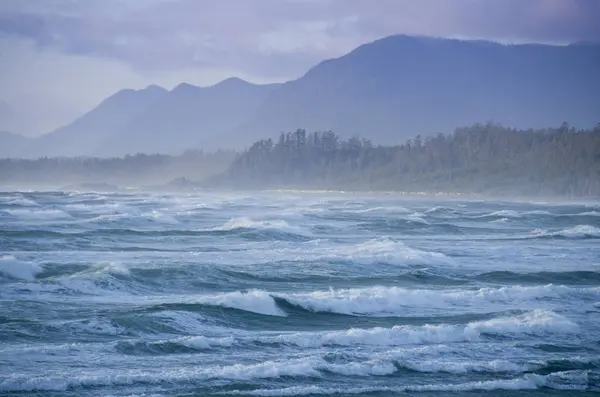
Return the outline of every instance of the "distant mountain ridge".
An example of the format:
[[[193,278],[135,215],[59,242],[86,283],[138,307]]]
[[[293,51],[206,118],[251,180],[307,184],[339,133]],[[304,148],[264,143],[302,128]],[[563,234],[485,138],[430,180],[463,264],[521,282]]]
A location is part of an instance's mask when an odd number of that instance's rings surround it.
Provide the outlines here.
[[[551,46],[547,45],[507,45],[482,41],[469,41],[403,36],[391,36],[359,47],[345,56],[318,64],[299,79],[285,84],[271,96],[252,120],[237,131],[239,135],[255,136],[263,132],[289,131],[295,126],[313,130],[333,130],[344,136],[357,134],[385,144],[397,143],[417,134],[450,133],[454,128],[478,122],[494,121],[521,128],[537,128],[560,124],[564,121],[583,127],[591,127],[600,120],[600,95],[600,45]]]
[[[198,148],[202,138],[211,139],[228,132],[252,116],[270,93],[279,87],[280,84],[256,85],[237,78],[231,78],[209,87],[199,87],[184,83],[179,85],[146,108],[144,112],[133,118],[115,134],[111,135],[99,149],[100,155],[121,155],[138,151],[147,152],[179,153],[191,148]]]
[[[184,82],[170,91],[154,86],[141,90],[121,90],[70,124],[34,140],[25,149],[14,150],[15,156],[71,155],[118,156],[140,152],[176,154],[190,148],[242,148],[257,140],[302,127],[311,130],[333,130],[341,136],[360,135],[377,143],[394,144],[418,134],[427,135],[451,132],[457,127],[479,122],[493,121],[520,128],[535,128],[560,125],[564,121],[581,128],[594,126],[600,119],[600,45],[591,43],[555,46],[537,44],[507,45],[490,42],[395,35],[362,45],[344,56],[319,63],[298,79],[281,84],[255,85],[234,77],[209,87],[197,87]]]

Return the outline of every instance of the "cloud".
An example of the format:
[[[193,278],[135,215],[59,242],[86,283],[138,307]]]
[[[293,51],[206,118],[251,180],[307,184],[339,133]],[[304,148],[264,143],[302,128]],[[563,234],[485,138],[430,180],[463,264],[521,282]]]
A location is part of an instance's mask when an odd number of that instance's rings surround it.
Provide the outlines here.
[[[396,33],[499,40],[509,42],[539,42],[562,43],[577,41],[600,41],[600,0],[252,0],[1,0],[0,6],[0,98],[19,113],[31,113],[31,105],[39,110],[22,127],[22,131],[43,131],[59,124],[86,110],[119,88],[135,88],[154,83],[170,86],[182,81],[206,85],[231,75],[258,81],[280,81],[300,76],[309,68],[323,59],[340,56],[365,42]]]

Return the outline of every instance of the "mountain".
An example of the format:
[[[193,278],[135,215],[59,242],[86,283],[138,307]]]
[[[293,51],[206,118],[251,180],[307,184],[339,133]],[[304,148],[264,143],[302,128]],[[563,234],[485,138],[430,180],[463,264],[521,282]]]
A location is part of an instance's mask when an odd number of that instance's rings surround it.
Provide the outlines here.
[[[93,155],[99,146],[113,133],[119,131],[131,121],[168,92],[163,88],[153,85],[141,90],[124,89],[109,97],[92,110],[78,118],[70,124],[38,138],[25,155],[32,156],[38,156],[42,155],[51,156]]]
[[[152,153],[156,152],[176,154],[204,143],[203,148],[207,148],[210,142],[218,143],[210,148],[216,149],[219,143],[225,143],[218,138],[252,117],[267,97],[278,88],[280,84],[256,85],[237,78],[231,78],[209,87],[199,87],[183,83],[167,93],[119,129],[98,148],[98,155],[119,155],[138,152]]]
[[[248,144],[257,139],[270,137],[282,131],[291,131],[301,127],[310,130],[332,130],[346,137],[355,134],[386,144],[397,143],[417,134],[427,135],[450,132],[457,127],[479,122],[494,121],[521,128],[557,126],[566,121],[581,127],[594,126],[600,119],[600,44],[579,43],[567,46],[536,45],[506,45],[488,42],[429,38],[398,35],[385,38],[359,47],[345,56],[320,63],[299,79],[284,84],[268,98],[251,120],[233,131],[227,141]]]
[[[21,152],[29,145],[32,140],[30,138],[20,135],[4,131],[0,131],[0,158],[7,158],[14,157]]]
[[[424,136],[452,132],[456,127],[491,121],[522,129],[561,125],[565,121],[581,128],[593,127],[600,121],[600,44],[580,43],[564,46],[534,44],[507,45],[483,41],[444,39],[398,35],[384,38],[361,46],[341,57],[321,62],[298,79],[281,84],[257,85],[235,78],[228,79],[209,87],[197,87],[184,82],[170,91],[154,86],[139,91],[123,90],[108,98],[98,106],[69,125],[34,140],[26,155],[81,155],[114,156],[141,152],[175,154],[190,148],[242,148],[257,140],[301,128],[308,130],[333,130],[343,138],[358,135],[381,144],[395,144],[419,134]]]

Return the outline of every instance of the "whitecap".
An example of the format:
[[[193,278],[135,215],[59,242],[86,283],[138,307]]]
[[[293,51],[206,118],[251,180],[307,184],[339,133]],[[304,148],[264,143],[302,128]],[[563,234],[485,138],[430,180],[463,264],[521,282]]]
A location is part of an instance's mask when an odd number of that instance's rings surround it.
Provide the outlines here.
[[[483,288],[472,290],[463,290],[407,289],[408,288],[378,286],[374,287],[320,291],[305,293],[279,294],[275,295],[293,304],[315,312],[327,312],[357,315],[405,315],[408,309],[417,311],[424,308],[446,310],[451,310],[455,308],[478,306],[487,303],[493,303],[512,304],[516,302],[535,301],[542,299],[556,299],[585,294],[595,297],[600,297],[600,288],[574,288],[549,284],[544,286],[513,286],[494,288]]]
[[[219,227],[214,228],[213,230],[218,231],[228,231],[240,229],[268,229],[285,231],[296,230],[293,228],[284,220],[279,219],[271,220],[255,220],[245,217],[241,217],[239,218],[233,218],[226,222],[226,223]]]
[[[327,250],[327,254],[323,254],[323,259],[336,259],[341,258],[354,261],[360,263],[370,264],[378,262],[418,264],[429,264],[433,263],[442,264],[447,264],[451,263],[450,258],[443,254],[438,252],[432,252],[410,247],[399,241],[389,238],[378,238],[369,240],[365,242],[350,246],[334,247]]]
[[[600,229],[596,227],[588,225],[578,225],[574,227],[553,232],[541,229],[536,229],[531,233],[539,237],[554,237],[577,238],[596,237],[600,237]]]
[[[246,292],[237,291],[215,295],[203,296],[193,299],[199,303],[221,306],[231,308],[238,309],[259,314],[274,316],[284,316],[287,314],[279,308],[271,295],[266,291],[254,289]]]
[[[527,374],[519,378],[477,381],[462,383],[413,385],[403,386],[396,386],[336,387],[334,388],[314,385],[304,386],[295,386],[277,389],[237,390],[228,391],[223,394],[273,397],[320,395],[338,395],[376,393],[387,393],[428,392],[458,392],[504,390],[533,390],[545,387],[560,389],[564,388],[555,383],[556,374],[543,375],[533,374]],[[567,374],[572,384],[567,389],[580,390],[586,390],[588,382],[587,377],[579,374]]]
[[[8,277],[28,281],[34,281],[37,274],[41,272],[44,269],[39,264],[32,262],[28,262],[20,260],[11,255],[6,255],[4,256],[0,256],[0,273],[1,273]]]
[[[438,325],[408,326],[404,325],[387,328],[378,327],[369,329],[361,329],[357,328],[339,331],[329,331],[317,333],[304,333],[284,334],[271,337],[261,337],[261,341],[292,344],[303,348],[329,346],[391,346],[438,343],[448,343],[477,341],[481,340],[483,334],[488,334],[508,336],[527,335],[527,334],[544,335],[551,333],[570,335],[579,333],[578,325],[564,317],[550,311],[542,310],[536,310],[518,316],[497,318],[487,321],[473,322],[466,325],[450,325],[444,324]]]

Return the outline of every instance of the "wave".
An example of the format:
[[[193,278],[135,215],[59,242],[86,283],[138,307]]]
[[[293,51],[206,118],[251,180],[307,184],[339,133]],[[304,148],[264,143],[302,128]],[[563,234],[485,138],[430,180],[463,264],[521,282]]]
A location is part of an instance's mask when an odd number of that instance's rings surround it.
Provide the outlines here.
[[[57,209],[31,209],[7,209],[0,211],[0,214],[4,212],[10,217],[20,221],[50,221],[57,220],[72,219],[72,216],[68,213],[64,211]]]
[[[0,205],[16,206],[25,207],[37,207],[41,205],[34,200],[27,198],[20,194],[16,195],[12,195],[5,197],[0,198]]]
[[[43,267],[38,264],[33,262],[28,262],[16,259],[13,255],[7,255],[3,256],[0,256],[0,273],[10,278],[28,281],[35,281],[36,275],[43,271]]]
[[[233,346],[235,341],[232,336],[226,337],[207,337],[199,335],[197,336],[186,336],[172,339],[149,341],[144,340],[128,341],[120,341],[115,344],[115,349],[119,352],[126,354],[138,355],[149,354],[167,354],[176,353],[199,350],[207,350],[219,347],[229,347]]]
[[[404,207],[396,206],[387,206],[383,207],[379,206],[377,207],[372,207],[363,209],[347,210],[343,211],[345,212],[361,214],[378,213],[383,213],[388,214],[393,213],[406,214],[410,214],[414,212]]]
[[[210,296],[198,297],[193,300],[198,303],[214,305],[236,309],[264,315],[275,316],[286,316],[286,313],[278,307],[274,299],[268,292],[254,289],[247,292],[242,292],[238,291]]]
[[[319,395],[336,395],[386,393],[429,392],[458,392],[504,390],[534,390],[542,388],[548,388],[560,390],[586,390],[589,383],[587,373],[578,371],[570,371],[546,375],[527,374],[520,378],[480,381],[452,384],[431,384],[425,385],[393,386],[347,387],[339,388],[333,388],[314,385],[304,386],[298,386],[276,389],[234,390],[224,392],[224,394],[272,397]]]
[[[213,323],[205,317],[199,314],[186,311],[172,311],[163,311],[152,314],[152,317],[158,321],[162,328],[167,327],[173,330],[189,335],[198,335],[199,332],[205,330],[209,327],[213,326]],[[151,327],[150,331],[154,331]]]
[[[334,372],[357,372],[357,368],[340,367],[333,364],[329,364],[321,358],[309,357],[297,359],[274,361],[269,361],[253,364],[239,364],[200,368],[179,368],[175,370],[163,369],[154,372],[144,371],[119,371],[119,373],[106,375],[84,374],[73,376],[64,375],[60,376],[38,377],[12,376],[0,382],[0,391],[12,392],[19,391],[66,391],[74,388],[139,384],[160,384],[166,382],[184,382],[217,379],[236,381],[245,381],[257,379],[270,379],[284,377],[321,377],[321,370],[328,370]],[[371,365],[370,374],[379,374],[386,375],[396,370],[393,366],[383,369]],[[365,366],[362,371],[368,371],[369,367]]]
[[[523,273],[508,271],[496,271],[481,273],[473,277],[477,280],[494,283],[536,283],[540,284],[549,283],[559,283],[565,285],[596,285],[600,284],[600,272],[580,270],[581,271],[568,271],[558,272],[546,271],[527,273]]]
[[[352,315],[405,315],[409,309],[413,311],[424,308],[443,309],[450,309],[454,307],[476,306],[485,303],[509,303],[547,299],[555,299],[578,295],[589,295],[596,298],[600,298],[600,288],[573,288],[549,284],[544,286],[513,286],[497,288],[482,288],[475,290],[429,290],[379,286],[366,288],[317,291],[309,293],[284,294],[273,294],[287,301],[292,304],[314,312],[328,312]]]
[[[286,231],[294,229],[284,220],[255,220],[245,217],[238,218],[233,218],[231,219],[221,226],[215,228],[212,230],[223,231],[228,231],[240,229],[269,229],[282,230]]]
[[[0,391],[10,392],[27,391],[65,391],[80,388],[119,386],[138,384],[155,385],[165,383],[206,381],[216,379],[236,382],[263,379],[275,379],[284,377],[305,378],[320,378],[326,373],[344,376],[388,376],[397,372],[399,367],[390,362],[367,362],[331,363],[320,357],[308,356],[299,358],[268,361],[246,364],[239,364],[206,367],[166,368],[153,371],[134,370],[106,371],[102,374],[82,372],[76,375],[62,374],[36,377],[17,375],[11,375],[0,382]],[[225,394],[279,395],[330,394],[345,393],[358,394],[377,391],[457,391],[505,389],[510,390],[533,389],[544,387],[567,389],[587,388],[588,382],[587,373],[582,371],[564,371],[546,375],[526,374],[522,378],[472,382],[457,384],[438,384],[390,387],[367,387],[352,389],[332,389],[315,386],[280,389],[262,389],[251,391],[230,391]]]
[[[318,333],[307,333],[285,334],[272,337],[263,337],[258,340],[266,343],[292,344],[304,348],[313,348],[327,346],[394,346],[411,344],[448,343],[479,341],[484,335],[491,335],[511,337],[517,337],[525,335],[570,334],[579,334],[579,326],[566,318],[551,311],[537,309],[519,316],[497,318],[485,321],[473,322],[463,325],[435,325],[411,326],[405,325],[389,328],[353,329],[341,331],[330,331]]]
[[[600,216],[600,211],[589,211],[587,212],[580,213],[576,214],[573,214],[573,216]]]
[[[595,227],[590,225],[578,225],[571,228],[561,230],[553,232],[546,231],[548,230],[537,229],[532,232],[536,237],[557,237],[577,239],[580,238],[596,238],[600,237],[600,228]]]
[[[449,207],[441,206],[435,206],[433,207],[428,209],[423,213],[428,214],[453,214],[457,212],[455,209]]]
[[[451,259],[442,253],[422,250],[408,246],[402,242],[391,238],[376,238],[355,245],[349,246],[338,247],[327,249],[327,253],[323,253],[322,259],[336,260],[340,258],[363,264],[386,263],[423,264],[421,265],[436,264],[451,264]]]
[[[490,213],[474,216],[474,218],[511,218],[516,219],[524,217],[536,215],[541,216],[561,216],[561,214],[555,214],[548,211],[542,210],[523,211],[509,210],[500,210],[498,211],[494,211]]]

